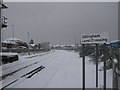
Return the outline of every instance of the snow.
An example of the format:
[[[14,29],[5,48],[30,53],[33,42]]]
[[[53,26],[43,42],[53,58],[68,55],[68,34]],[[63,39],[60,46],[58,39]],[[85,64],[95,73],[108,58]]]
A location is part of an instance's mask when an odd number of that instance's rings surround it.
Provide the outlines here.
[[[11,44],[17,44],[15,42],[11,41],[10,41],[4,40],[6,41],[2,41],[2,43]]]
[[[22,41],[24,41],[20,39],[13,37],[15,38],[12,37],[5,40],[8,41],[15,40]]]
[[[3,79],[3,86],[4,86],[13,81],[17,80],[16,82],[7,87],[8,88],[82,88],[82,58],[79,58],[79,54],[74,52],[74,51],[56,50],[55,51],[47,52],[41,55],[41,54],[30,55],[29,57],[27,56],[20,56],[20,60],[17,61],[12,63],[7,64],[2,66],[3,68],[3,74],[5,74],[21,68],[22,67],[24,67],[28,65],[31,65],[31,66],[28,67],[17,72],[11,76],[7,77],[4,81]],[[96,81],[95,80],[95,72],[96,66],[88,60],[91,58],[87,57],[85,58],[86,68],[86,88],[96,88],[95,86]],[[46,67],[45,68],[39,72],[34,75],[30,78],[22,77],[24,78],[19,77],[26,73],[42,65]],[[112,88],[112,70],[108,70],[107,73],[107,88]],[[99,87],[102,87],[103,85],[103,71],[99,71]],[[36,56],[32,58],[28,58],[31,57],[34,56]],[[32,65],[30,64],[34,64]],[[38,63],[35,63],[36,62]]]
[[[117,64],[118,62],[118,60],[116,59],[114,59],[114,63]]]
[[[9,52],[10,53],[6,52],[2,52],[1,54],[0,52],[0,56],[10,56],[17,55],[17,53],[13,53]]]
[[[36,44],[29,44],[29,45],[34,47]]]

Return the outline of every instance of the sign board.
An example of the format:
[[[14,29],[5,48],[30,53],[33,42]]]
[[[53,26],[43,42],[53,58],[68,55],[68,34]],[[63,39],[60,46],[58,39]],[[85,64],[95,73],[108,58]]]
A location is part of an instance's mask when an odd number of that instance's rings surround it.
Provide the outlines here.
[[[108,33],[106,31],[105,33],[97,34],[82,34],[81,37],[81,44],[85,44],[98,43],[108,43],[109,39],[108,41],[109,37],[108,39]]]

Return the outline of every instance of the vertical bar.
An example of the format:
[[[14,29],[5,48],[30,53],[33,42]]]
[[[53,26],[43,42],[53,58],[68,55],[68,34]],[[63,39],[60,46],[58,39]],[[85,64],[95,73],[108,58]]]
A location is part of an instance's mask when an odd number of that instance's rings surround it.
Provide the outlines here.
[[[96,87],[98,87],[98,44],[96,44]]]
[[[83,44],[82,51],[83,63],[83,90],[85,90],[85,44]]]
[[[14,25],[10,25],[12,26],[12,30],[13,38],[13,43],[14,41]]]
[[[2,52],[2,48],[1,35],[2,26],[1,13],[2,8],[1,6],[0,9],[0,52]],[[0,67],[2,64],[2,57],[0,57]],[[0,0],[0,5],[2,6],[2,2]],[[1,71],[2,71],[2,70],[1,69]],[[1,73],[0,72],[0,74],[1,74]]]
[[[120,40],[120,0],[118,3],[118,40]],[[118,44],[118,60],[119,66],[118,64],[119,68],[119,75],[120,73],[120,48]],[[120,75],[118,78],[118,90],[120,90]]]
[[[2,24],[1,18],[1,14],[2,6],[2,1],[0,0],[0,7],[1,5],[0,10],[0,54],[2,52],[2,48],[1,37]],[[2,57],[0,57],[0,67],[2,64]],[[0,76],[2,76],[2,66],[0,69]],[[0,82],[0,90],[2,87],[2,79]]]
[[[1,41],[1,32],[2,26],[1,13],[2,8],[1,6],[0,8],[0,53],[1,51],[2,44]],[[0,5],[2,6],[2,2],[0,0]]]
[[[115,80],[115,77],[114,79],[115,75],[114,73],[115,69],[114,59],[113,57],[112,64],[113,73],[112,82],[113,80],[112,84],[112,88],[115,88],[115,82],[114,84]],[[114,55],[113,51],[113,47],[111,45],[111,56],[115,57],[112,55]]]
[[[106,43],[104,43],[104,60],[103,58],[104,62],[104,90],[106,90]]]
[[[29,44],[29,31],[28,34],[28,55],[30,55]]]

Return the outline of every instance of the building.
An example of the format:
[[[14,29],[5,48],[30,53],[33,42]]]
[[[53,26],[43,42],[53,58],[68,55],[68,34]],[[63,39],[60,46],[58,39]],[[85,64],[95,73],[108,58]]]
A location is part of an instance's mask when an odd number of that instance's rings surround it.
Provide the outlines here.
[[[8,41],[3,41],[1,42],[2,44],[2,49],[15,48],[18,46],[17,43]]]
[[[12,37],[7,39],[4,41],[8,41],[18,43],[24,43],[24,41],[18,38],[13,37],[15,38]]]
[[[27,42],[26,44],[23,40],[16,38],[9,38],[1,42],[2,44],[2,48],[15,48],[13,49],[18,48],[21,46],[23,46],[27,48],[28,44],[27,46]]]
[[[38,48],[39,46],[41,50],[42,49],[46,51],[48,51],[50,49],[50,45],[49,44],[51,43],[47,42],[41,42],[43,43],[39,43],[38,46]]]
[[[29,44],[28,47],[29,45],[29,49],[38,49],[37,44]]]

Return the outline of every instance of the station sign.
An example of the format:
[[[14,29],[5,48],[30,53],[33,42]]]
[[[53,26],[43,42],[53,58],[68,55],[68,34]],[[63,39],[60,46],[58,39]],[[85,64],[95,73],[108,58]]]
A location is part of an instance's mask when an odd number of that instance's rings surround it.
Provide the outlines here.
[[[81,44],[85,44],[98,43],[108,43],[109,41],[108,35],[110,35],[106,32],[102,33],[98,34],[100,33],[97,34],[82,34],[81,37]]]

